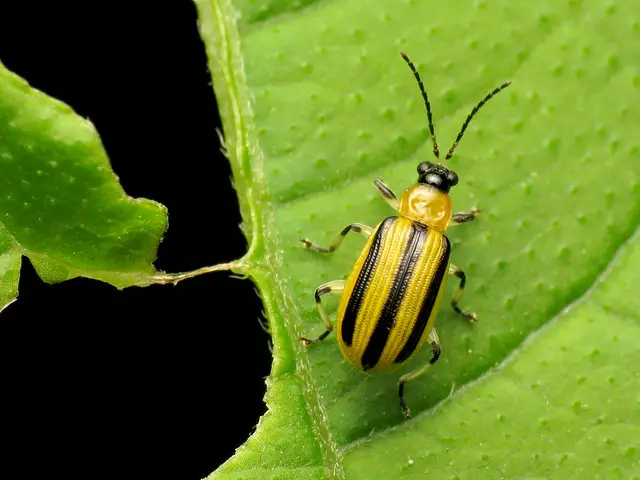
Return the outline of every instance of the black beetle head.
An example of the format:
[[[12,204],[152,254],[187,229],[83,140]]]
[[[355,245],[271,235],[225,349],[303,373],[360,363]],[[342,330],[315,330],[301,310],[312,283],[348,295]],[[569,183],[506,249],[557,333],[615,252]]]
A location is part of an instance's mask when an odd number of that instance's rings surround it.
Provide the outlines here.
[[[439,164],[428,162],[423,162],[418,165],[417,169],[418,175],[419,173],[418,183],[432,186],[444,193],[448,193],[451,187],[455,186],[458,182],[458,177],[456,173]]]

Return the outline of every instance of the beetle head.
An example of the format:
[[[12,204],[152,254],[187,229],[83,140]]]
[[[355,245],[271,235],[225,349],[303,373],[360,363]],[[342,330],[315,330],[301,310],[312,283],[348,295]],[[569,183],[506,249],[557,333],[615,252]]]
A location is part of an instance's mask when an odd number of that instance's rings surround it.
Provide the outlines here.
[[[452,187],[458,183],[458,178],[457,174],[440,164],[429,162],[423,162],[418,165],[417,170],[419,175],[417,183],[429,185],[444,193],[448,193]]]

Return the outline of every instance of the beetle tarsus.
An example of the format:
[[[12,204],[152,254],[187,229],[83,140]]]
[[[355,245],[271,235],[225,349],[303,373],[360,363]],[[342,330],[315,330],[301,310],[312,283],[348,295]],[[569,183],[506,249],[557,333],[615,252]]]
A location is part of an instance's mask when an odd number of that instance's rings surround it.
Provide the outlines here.
[[[478,319],[476,313],[468,312],[462,310],[455,304],[454,306],[453,304],[453,309],[458,313],[462,315],[466,318],[472,323],[474,323],[478,321]]]

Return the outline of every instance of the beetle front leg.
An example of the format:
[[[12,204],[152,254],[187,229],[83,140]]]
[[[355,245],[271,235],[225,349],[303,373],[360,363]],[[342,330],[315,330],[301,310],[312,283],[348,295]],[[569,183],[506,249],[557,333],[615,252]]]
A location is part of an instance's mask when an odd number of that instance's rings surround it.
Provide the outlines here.
[[[441,354],[441,350],[439,338],[435,328],[430,331],[427,341],[430,343],[432,350],[432,357],[429,362],[419,369],[404,375],[400,378],[398,386],[398,394],[401,407],[403,413],[407,418],[411,416],[410,410],[404,399],[404,387],[406,383],[415,379],[424,373],[432,365],[437,361]]]
[[[475,313],[470,313],[462,310],[458,307],[458,303],[461,296],[464,290],[466,283],[466,276],[464,272],[458,267],[452,264],[449,267],[449,274],[455,276],[460,279],[460,283],[458,288],[451,302],[452,308],[458,313],[466,317],[469,321],[473,322],[477,321],[477,317]]]
[[[380,179],[376,179],[374,182],[374,185],[380,194],[383,198],[394,210],[398,210],[398,200],[396,196],[392,190]]]
[[[475,208],[468,212],[460,212],[453,214],[447,226],[453,226],[469,222],[475,219],[481,211]]]
[[[328,248],[319,246],[310,240],[306,238],[300,240],[304,245],[305,247],[321,253],[330,253],[335,251],[341,244],[345,236],[350,232],[360,233],[367,238],[371,235],[373,229],[365,224],[355,223],[344,228]]]
[[[333,329],[333,325],[330,320],[321,302],[321,297],[329,293],[339,293],[344,289],[345,281],[343,280],[334,280],[321,285],[315,290],[315,301],[320,315],[326,327],[326,331],[314,339],[309,339],[305,337],[300,337],[298,340],[307,346],[314,343],[317,343],[323,340],[330,334]]]

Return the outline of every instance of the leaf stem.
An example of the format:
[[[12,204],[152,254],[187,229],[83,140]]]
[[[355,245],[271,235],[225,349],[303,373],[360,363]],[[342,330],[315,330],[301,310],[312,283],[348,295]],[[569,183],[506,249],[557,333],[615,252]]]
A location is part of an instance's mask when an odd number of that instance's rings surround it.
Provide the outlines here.
[[[158,284],[162,285],[171,284],[175,285],[181,281],[193,278],[202,275],[214,272],[223,271],[231,271],[243,275],[248,274],[249,265],[245,263],[241,260],[204,267],[188,272],[174,273],[163,273],[154,275],[150,275],[142,278],[134,285],[142,287],[154,284]]]

